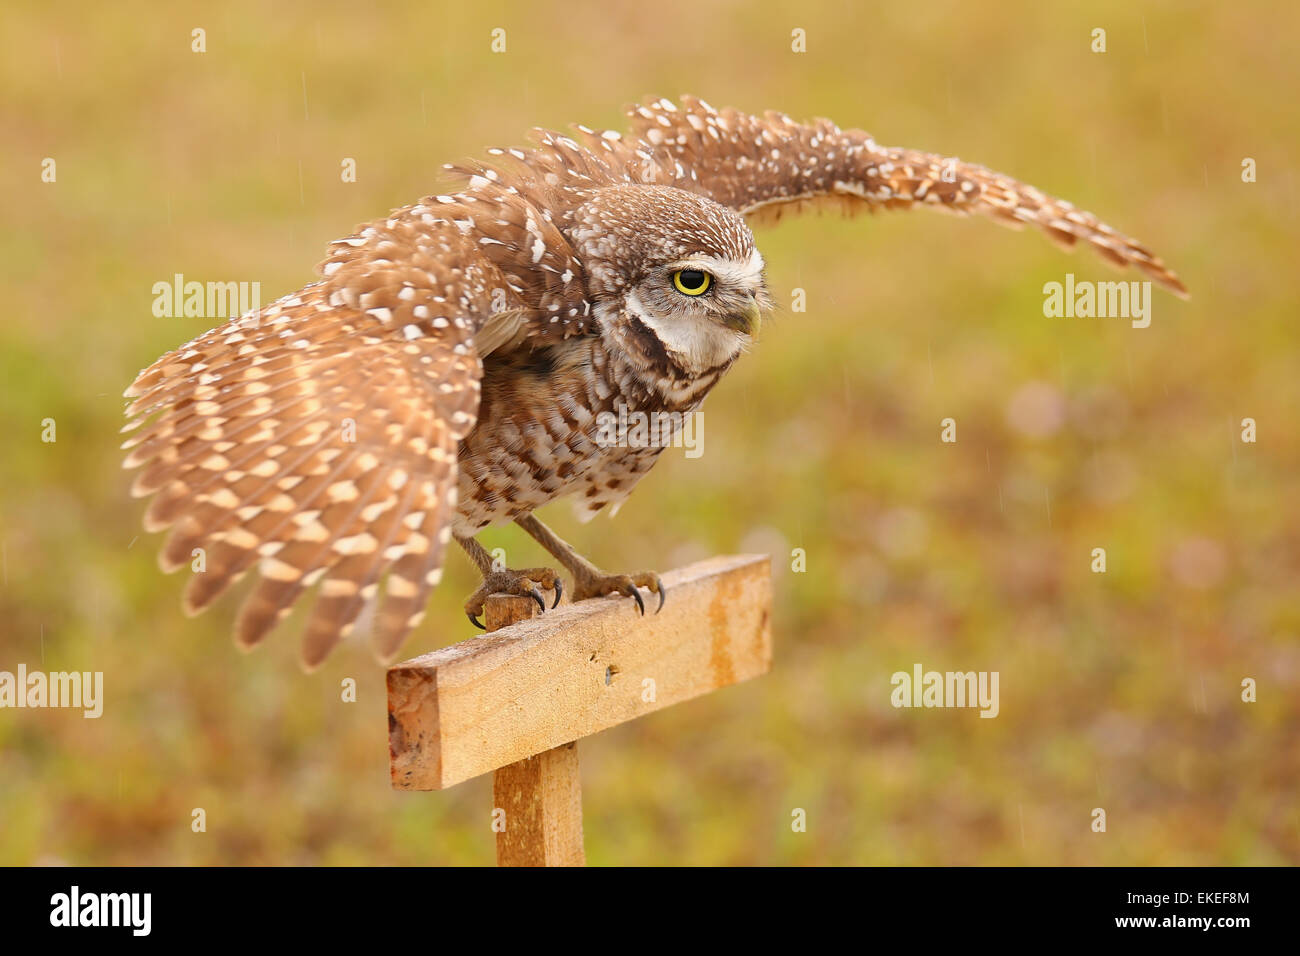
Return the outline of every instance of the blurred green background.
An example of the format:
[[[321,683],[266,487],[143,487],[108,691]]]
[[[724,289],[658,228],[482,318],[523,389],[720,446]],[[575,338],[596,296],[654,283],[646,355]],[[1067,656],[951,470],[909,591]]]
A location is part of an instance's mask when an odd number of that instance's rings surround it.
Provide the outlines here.
[[[1156,290],[1150,329],[1119,319],[1044,319],[1044,282],[1120,278],[1089,255],[1068,256],[1039,237],[923,213],[797,219],[758,233],[777,300],[806,289],[807,313],[784,313],[707,403],[704,457],[669,451],[615,519],[577,526],[565,504],[542,514],[605,568],[673,567],[708,554],[764,550],[776,555],[775,668],[769,676],[619,727],[582,743],[587,856],[595,864],[1275,864],[1300,862],[1300,366],[1296,335],[1297,6],[1282,3],[910,4],[659,3],[611,10],[609,4],[54,4],[9,1],[0,15],[2,374],[0,669],[104,670],[107,700],[100,720],[61,710],[0,710],[0,864],[491,863],[489,777],[441,793],[395,794],[388,785],[383,673],[362,641],[345,645],[313,676],[299,672],[293,620],[251,656],[229,643],[235,599],[189,621],[179,611],[183,575],[163,577],[120,466],[121,393],[140,367],[213,323],[152,316],[152,284],[172,277],[262,282],[264,303],[309,281],[329,239],[440,188],[439,164],[520,142],[531,125],[621,126],[626,102],[689,91],[717,105],[828,117],[890,143],[934,150],[1000,169],[1093,211],[1162,254],[1193,292],[1187,303]],[[891,708],[889,676],[920,661],[927,669],[1000,671],[1002,714]],[[472,636],[458,606],[477,581],[458,553],[405,657]],[[497,528],[483,538],[532,564],[542,556],[520,532]],[[939,443],[939,421],[957,419],[958,443]],[[1089,572],[1092,548],[1107,548],[1108,573]],[[1242,418],[1258,420],[1258,444],[1239,441]],[[1240,702],[1242,678],[1258,680],[1258,703]],[[341,158],[357,159],[358,182],[340,182]],[[790,549],[807,549],[807,573],[790,572]],[[507,29],[507,53],[489,52],[492,28]],[[57,159],[57,183],[40,182],[41,158]],[[358,703],[340,702],[343,678],[358,680]],[[1258,161],[1258,183],[1241,182],[1242,158]],[[1107,833],[1090,831],[1092,808],[1107,809]],[[190,52],[192,28],[206,29],[207,53]],[[791,809],[807,810],[807,833],[791,832]],[[807,30],[807,53],[790,52],[793,28]],[[194,807],[207,810],[207,833],[190,832]],[[1107,29],[1107,53],[1090,52],[1095,27]],[[58,442],[41,442],[41,420],[53,417]]]

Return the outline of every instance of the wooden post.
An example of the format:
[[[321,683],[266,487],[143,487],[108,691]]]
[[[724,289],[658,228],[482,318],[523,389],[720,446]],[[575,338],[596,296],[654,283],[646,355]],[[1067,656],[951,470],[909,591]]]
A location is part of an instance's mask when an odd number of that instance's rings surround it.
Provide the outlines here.
[[[493,770],[495,809],[505,811],[505,833],[498,832],[497,855],[500,865],[580,865],[584,863],[576,740],[618,724],[767,672],[772,659],[770,566],[767,556],[743,555],[711,559],[662,575],[669,596],[661,613],[654,614],[655,597],[649,596],[646,617],[639,616],[633,599],[619,596],[588,600],[538,614],[532,599],[494,595],[488,602],[485,623],[491,632],[390,667],[388,674],[391,785],[402,790],[441,789]]]
[[[581,790],[577,743],[574,741],[494,770],[493,784],[494,814],[504,814],[495,839],[498,866],[585,866],[582,826]],[[540,611],[532,598],[507,595],[492,595],[486,603],[484,616],[485,630],[490,633],[537,616]]]
[[[494,771],[494,811],[503,811],[505,828],[498,831],[496,845],[497,863],[501,866],[581,866],[585,864],[583,841],[581,794],[576,740]]]

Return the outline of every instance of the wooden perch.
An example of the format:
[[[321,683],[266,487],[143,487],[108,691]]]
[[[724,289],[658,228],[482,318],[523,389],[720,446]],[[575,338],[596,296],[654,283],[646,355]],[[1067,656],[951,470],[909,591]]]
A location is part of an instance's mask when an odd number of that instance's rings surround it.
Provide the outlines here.
[[[499,769],[495,772],[493,789],[494,809],[504,814],[497,836],[497,859],[500,866],[580,866],[585,864],[583,840],[580,776],[576,740]]]
[[[649,596],[646,616],[640,617],[632,598],[617,596],[588,600],[519,621],[536,610],[531,599],[496,595],[488,602],[489,627],[503,620],[518,622],[391,667],[387,674],[392,786],[402,790],[440,789],[546,752],[637,717],[767,672],[772,659],[770,566],[768,556],[744,555],[713,558],[663,575],[668,597],[661,613],[654,614],[655,596]]]
[[[585,864],[577,740],[630,719],[766,672],[771,664],[771,577],[767,556],[719,557],[662,575],[669,596],[661,612],[640,615],[630,597],[607,597],[559,607],[540,615],[532,598],[494,595],[486,603],[485,620],[489,633],[397,665],[388,671],[390,770],[393,787],[406,790],[441,789],[488,771],[495,771],[493,826],[497,833],[497,860],[502,866],[572,866]]]

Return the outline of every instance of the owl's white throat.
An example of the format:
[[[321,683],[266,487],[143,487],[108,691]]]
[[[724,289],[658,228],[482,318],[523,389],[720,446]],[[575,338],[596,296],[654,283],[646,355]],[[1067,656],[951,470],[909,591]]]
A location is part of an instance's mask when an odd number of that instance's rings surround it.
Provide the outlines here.
[[[629,290],[625,298],[626,310],[652,332],[669,354],[674,363],[690,374],[702,374],[734,360],[743,349],[744,340],[732,330],[706,317],[689,318],[657,316],[646,307],[634,290]]]

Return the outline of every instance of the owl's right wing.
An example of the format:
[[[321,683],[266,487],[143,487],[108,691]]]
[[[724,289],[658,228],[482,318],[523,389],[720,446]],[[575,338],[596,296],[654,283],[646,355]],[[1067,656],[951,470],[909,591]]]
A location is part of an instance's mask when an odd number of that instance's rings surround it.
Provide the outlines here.
[[[465,243],[454,225],[422,223],[415,207],[338,242],[322,266],[323,280],[199,336],[144,369],[131,387],[126,467],[143,467],[132,488],[136,496],[155,495],[145,515],[146,530],[172,529],[159,558],[165,570],[195,566],[183,599],[187,611],[196,614],[254,566],[261,579],[243,603],[234,635],[241,646],[251,647],[284,617],[306,589],[320,583],[320,595],[306,626],[301,655],[308,668],[317,665],[351,628],[383,578],[386,595],[375,619],[374,642],[379,657],[388,659],[419,620],[436,581],[456,510],[458,444],[477,421],[482,364],[476,336],[509,316],[492,299],[506,285],[498,269]]]
[[[1177,295],[1186,296],[1185,286],[1163,262],[1136,240],[1121,234],[1092,215],[1006,175],[956,159],[910,149],[878,146],[870,135],[858,129],[843,130],[825,118],[804,125],[770,110],[760,118],[732,109],[717,110],[697,98],[683,97],[680,105],[661,98],[629,109],[635,146],[624,147],[654,156],[665,182],[702,193],[758,222],[774,220],[786,212],[825,202],[837,203],[848,209],[899,209],[924,206],[960,214],[978,214],[1018,229],[1028,222],[1068,249],[1082,241],[1116,267],[1134,266]]]

